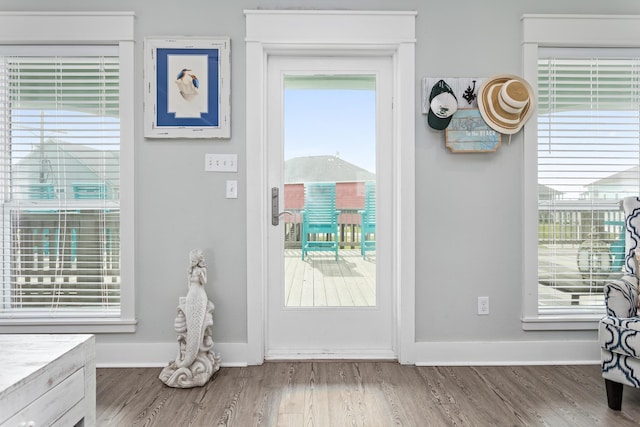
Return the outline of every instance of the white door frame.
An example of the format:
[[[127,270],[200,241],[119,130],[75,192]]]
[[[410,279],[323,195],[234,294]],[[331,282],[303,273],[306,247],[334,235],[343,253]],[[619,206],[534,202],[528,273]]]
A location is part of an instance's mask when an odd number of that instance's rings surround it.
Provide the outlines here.
[[[392,235],[394,307],[394,318],[397,341],[398,360],[402,363],[414,363],[415,329],[415,81],[415,12],[335,11],[283,10],[249,10],[244,12],[246,17],[246,147],[247,245],[247,364],[260,364],[264,362],[268,273],[267,260],[267,231],[270,226],[270,198],[267,179],[267,136],[266,127],[267,60],[270,55],[347,55],[388,56],[393,59],[393,167],[392,200],[393,224]]]

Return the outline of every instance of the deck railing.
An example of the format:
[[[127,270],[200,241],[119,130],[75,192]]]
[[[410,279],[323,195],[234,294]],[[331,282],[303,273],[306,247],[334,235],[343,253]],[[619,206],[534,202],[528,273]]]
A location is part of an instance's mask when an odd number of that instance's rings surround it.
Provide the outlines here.
[[[540,244],[578,244],[583,241],[595,238],[601,240],[614,240],[619,237],[621,229],[624,223],[624,214],[618,207],[606,206],[596,209],[585,209],[579,205],[575,206],[568,205],[562,208],[547,209],[543,207],[539,209],[538,222],[538,235]]]
[[[5,294],[10,293],[12,307],[49,307],[54,300],[56,306],[103,305],[106,294],[111,304],[119,304],[120,248],[119,209],[99,210],[85,209],[76,211],[60,212],[13,210],[8,219],[12,231],[5,250],[3,277],[6,285]]]

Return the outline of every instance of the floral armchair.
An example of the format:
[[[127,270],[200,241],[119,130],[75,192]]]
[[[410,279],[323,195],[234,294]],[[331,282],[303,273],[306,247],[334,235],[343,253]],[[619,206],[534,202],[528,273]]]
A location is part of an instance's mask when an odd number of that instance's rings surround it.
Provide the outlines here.
[[[622,202],[626,223],[626,235],[624,275],[621,279],[609,281],[605,286],[604,291],[606,310],[606,315],[599,323],[599,339],[601,347],[601,361],[602,375],[605,380],[608,404],[611,409],[621,410],[623,386],[627,385],[640,388],[640,317],[638,317],[638,261],[640,254],[638,247],[640,243],[640,197],[626,197]]]

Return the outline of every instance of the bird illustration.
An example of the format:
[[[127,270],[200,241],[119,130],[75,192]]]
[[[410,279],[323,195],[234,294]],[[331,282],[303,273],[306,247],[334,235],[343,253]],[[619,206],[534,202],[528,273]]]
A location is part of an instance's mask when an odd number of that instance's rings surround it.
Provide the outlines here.
[[[192,70],[184,68],[180,71],[177,77],[176,83],[178,87],[180,93],[183,98],[188,101],[192,99],[198,94],[199,85],[199,81],[196,75],[191,73]]]

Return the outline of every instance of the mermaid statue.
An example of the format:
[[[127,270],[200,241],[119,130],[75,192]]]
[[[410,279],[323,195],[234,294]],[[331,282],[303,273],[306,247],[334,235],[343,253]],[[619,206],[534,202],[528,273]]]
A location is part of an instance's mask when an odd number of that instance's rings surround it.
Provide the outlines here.
[[[220,367],[220,356],[213,353],[212,326],[213,322],[212,313],[215,305],[208,299],[204,286],[207,281],[207,270],[202,250],[194,249],[189,253],[190,263],[188,278],[188,292],[186,297],[180,298],[174,325],[178,337],[179,351],[175,359],[160,372],[159,378],[168,386],[179,388],[187,388],[203,386]]]

